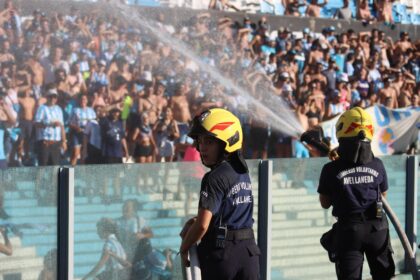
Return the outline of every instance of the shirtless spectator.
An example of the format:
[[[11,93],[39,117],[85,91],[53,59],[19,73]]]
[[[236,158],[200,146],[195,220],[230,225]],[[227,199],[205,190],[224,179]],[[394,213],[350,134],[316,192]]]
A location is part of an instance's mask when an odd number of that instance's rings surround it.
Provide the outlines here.
[[[381,22],[385,22],[386,24],[390,24],[394,23],[394,21],[392,15],[392,3],[396,0],[379,0],[377,1],[376,2],[376,7],[375,7],[377,11],[377,20]]]
[[[325,111],[325,96],[322,90],[321,89],[321,85],[319,81],[320,80],[314,79],[310,84],[310,93],[308,99],[309,104],[313,99],[314,103],[314,106],[321,112],[321,116],[323,116]]]
[[[322,73],[324,69],[324,67],[322,63],[318,62],[313,67],[314,71],[311,75],[311,80],[314,81],[316,80],[322,90],[326,89],[327,84],[327,80],[326,76]]]
[[[412,102],[411,101],[414,95],[414,92],[415,82],[411,80],[406,80],[408,81],[405,81],[398,96],[398,106],[399,108],[403,108],[411,106]]]
[[[324,3],[318,3],[318,0],[311,0],[306,11],[306,16],[312,17],[316,17],[316,18],[320,17],[321,8],[328,4],[328,0],[324,0]]]
[[[164,83],[161,81],[157,81],[155,87],[155,94],[156,102],[155,100],[156,108],[156,109],[159,115],[163,113],[165,108],[168,106],[168,99],[166,95],[165,96],[166,87],[165,83]]]
[[[127,86],[127,82],[123,76],[119,76],[115,78],[115,83],[109,92],[109,101],[108,105],[109,105],[108,109],[113,108],[117,108],[121,110],[123,106],[124,97],[128,94]]]
[[[11,45],[9,41],[8,40],[4,40],[1,44],[0,55],[0,63],[15,62],[15,58],[12,52],[11,51]]]
[[[309,67],[311,66],[322,59],[323,55],[323,49],[319,39],[313,42],[312,47],[309,54],[307,65],[307,67]]]
[[[369,7],[368,0],[358,0],[356,18],[367,24],[372,22],[376,20],[375,19],[372,15]]]
[[[391,86],[391,82],[389,77],[385,77],[384,80],[384,85],[383,89],[379,90],[378,94],[379,102],[380,104],[384,105],[388,105],[389,108],[398,108],[397,92],[395,88]]]
[[[185,84],[183,82],[179,82],[176,86],[175,95],[171,97],[170,102],[169,100],[169,105],[172,110],[174,114],[174,119],[178,122],[178,126],[180,130],[181,137],[186,134],[186,127],[188,131],[188,124],[191,120],[191,116],[189,108],[189,103],[187,97],[187,93],[185,88]]]
[[[153,91],[154,87],[152,82],[147,82],[144,89],[144,95],[139,99],[138,106],[138,111],[140,114],[143,113],[147,113],[149,117],[149,121],[152,126],[155,124],[158,118],[159,114],[157,106],[157,99],[156,95],[154,95]]]
[[[179,138],[176,145],[176,154],[182,158],[182,154],[184,151],[185,145],[181,143],[186,143],[186,139],[189,128],[189,123],[191,120],[191,116],[187,94],[184,82],[179,82],[176,84],[175,95],[170,98],[169,102],[169,106],[172,110],[174,119],[177,123],[180,137]]]
[[[409,36],[407,32],[404,31],[400,33],[400,38],[393,46],[393,54],[392,59],[393,57],[393,62],[395,63],[399,55],[403,54],[404,56],[408,50],[409,49],[416,49],[415,47],[409,39]]]
[[[84,93],[83,94],[87,93],[87,89],[82,75],[80,71],[80,67],[79,63],[75,62],[74,62],[71,67],[70,73],[67,78],[67,82],[69,86],[69,92],[71,96],[74,96],[80,93]]]
[[[306,6],[307,5],[303,2],[298,1],[300,0],[282,0],[283,5],[285,8],[285,15],[298,16],[300,16],[299,8],[302,7]]]
[[[67,75],[64,69],[60,68],[55,71],[55,83],[58,91],[60,95],[64,93],[71,96],[69,97],[74,97],[70,95],[70,85],[69,84]]]
[[[44,69],[39,61],[39,50],[37,50],[33,52],[33,53],[26,62],[30,69],[31,76],[31,80],[32,88],[35,99],[39,99],[41,95],[41,90],[42,86],[44,83]]]
[[[31,152],[33,147],[34,127],[34,118],[36,105],[36,101],[33,95],[33,91],[29,89],[25,91],[23,96],[19,98],[20,111],[19,114],[19,126],[21,130],[20,141],[20,145],[23,151],[23,155],[22,160],[23,163],[28,163],[31,158]]]

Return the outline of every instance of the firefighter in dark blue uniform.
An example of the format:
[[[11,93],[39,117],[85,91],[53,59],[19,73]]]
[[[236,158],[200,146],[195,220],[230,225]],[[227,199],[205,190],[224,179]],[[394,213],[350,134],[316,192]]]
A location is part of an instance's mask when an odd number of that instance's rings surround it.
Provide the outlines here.
[[[394,275],[395,269],[389,238],[388,223],[382,208],[381,195],[385,196],[388,189],[387,175],[382,161],[373,155],[370,143],[373,137],[373,124],[370,115],[358,106],[343,113],[336,124],[336,132],[339,143],[337,151],[339,158],[326,164],[323,168],[320,177],[318,190],[321,206],[326,209],[333,205],[332,215],[338,218],[336,235],[337,241],[337,250],[336,271],[338,279],[361,279],[364,254],[367,259],[373,280],[384,280],[389,279]]]
[[[203,164],[211,169],[202,180],[199,203],[198,215],[187,222],[181,234],[182,240],[180,251],[184,264],[188,266],[188,251],[191,246],[201,240],[197,248],[201,271],[202,279],[239,280],[254,280],[259,279],[259,259],[260,251],[254,239],[253,226],[253,198],[251,183],[247,166],[240,152],[242,145],[242,129],[239,119],[231,113],[223,109],[215,108],[204,112],[194,119],[189,135],[195,140]]]

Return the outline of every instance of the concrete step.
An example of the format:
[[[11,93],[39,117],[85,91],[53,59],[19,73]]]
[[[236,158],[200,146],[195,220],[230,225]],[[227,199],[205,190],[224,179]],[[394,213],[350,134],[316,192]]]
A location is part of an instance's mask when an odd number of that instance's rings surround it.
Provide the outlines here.
[[[43,259],[40,257],[25,257],[27,258],[22,258],[18,261],[11,259],[6,259],[2,260],[0,269],[0,273],[4,271],[17,270],[22,270],[30,268],[38,268],[43,266]]]

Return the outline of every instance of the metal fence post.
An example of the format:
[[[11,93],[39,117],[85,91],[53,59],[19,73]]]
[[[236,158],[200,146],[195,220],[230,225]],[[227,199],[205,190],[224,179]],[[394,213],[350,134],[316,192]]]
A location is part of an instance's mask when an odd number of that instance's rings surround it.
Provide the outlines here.
[[[260,263],[261,279],[264,280],[271,280],[271,229],[272,211],[271,188],[272,182],[273,162],[268,160],[260,161],[259,167],[259,171],[258,202],[258,245],[261,251]]]
[[[73,273],[74,241],[74,168],[61,167],[58,174],[59,178],[58,191],[58,204],[57,239],[57,279],[64,280],[74,280]]]
[[[416,254],[417,242],[416,243],[417,235],[417,185],[418,167],[419,165],[417,156],[408,156],[406,162],[406,217],[405,230],[409,241],[415,255]],[[405,256],[405,270],[408,271],[410,270],[409,266],[410,264],[407,253]]]

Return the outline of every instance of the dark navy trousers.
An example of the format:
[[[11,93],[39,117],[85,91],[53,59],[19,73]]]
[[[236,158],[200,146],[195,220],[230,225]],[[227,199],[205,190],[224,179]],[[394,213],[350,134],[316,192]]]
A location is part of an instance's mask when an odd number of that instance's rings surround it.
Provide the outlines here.
[[[214,243],[209,240],[202,242],[198,247],[198,253],[200,264],[202,279],[205,280],[212,280],[216,279],[221,280],[259,280],[259,262],[260,250],[253,239],[248,240],[241,240],[225,241],[225,248],[216,248]]]
[[[384,214],[382,219],[372,218],[374,219],[366,219],[363,217],[354,217],[347,219],[338,219],[338,231],[337,235],[338,241],[338,259],[336,263],[336,269],[338,280],[354,280],[362,279],[362,269],[365,254],[368,262],[373,280],[386,280],[391,278],[395,272],[395,265],[392,256],[392,250],[389,237],[388,223]]]

